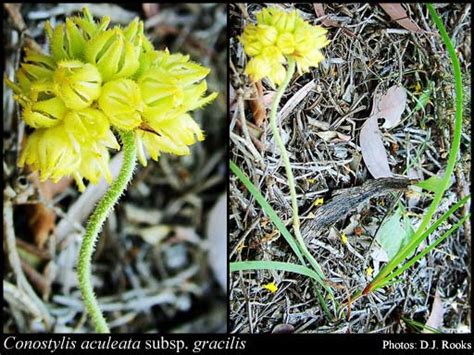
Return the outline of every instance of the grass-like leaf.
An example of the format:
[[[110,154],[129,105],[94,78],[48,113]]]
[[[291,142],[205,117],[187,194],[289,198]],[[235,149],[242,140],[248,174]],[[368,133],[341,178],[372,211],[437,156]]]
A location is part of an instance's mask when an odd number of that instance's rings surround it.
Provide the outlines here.
[[[436,247],[448,237],[455,231],[469,218],[470,214],[468,214],[465,216],[454,225],[446,232],[434,242],[425,248],[421,252],[404,264],[404,265],[397,269],[391,274],[387,278],[388,281],[400,275],[421,259]],[[385,286],[385,284],[382,285]]]
[[[230,167],[233,173],[239,178],[261,207],[286,240],[299,259],[303,268],[306,264],[304,257],[309,261],[315,272],[318,276],[318,281],[331,296],[333,296],[332,290],[324,280],[325,278],[321,268],[315,259],[304,246],[300,249],[299,243],[295,240],[282,221],[260,192],[250,180],[233,161],[230,161]]]
[[[325,285],[325,283],[317,273],[308,267],[291,263],[274,261],[242,261],[238,262],[234,262],[230,263],[230,271],[232,272],[254,270],[273,270],[289,272],[295,273],[309,277],[313,279],[321,285]]]
[[[410,253],[418,247],[425,238],[435,229],[431,228],[438,223],[431,224],[432,217],[437,210],[445,191],[449,186],[456,162],[460,146],[462,130],[462,117],[463,103],[462,80],[460,65],[454,47],[444,26],[436,11],[431,4],[427,4],[430,14],[438,29],[445,44],[451,60],[455,81],[456,107],[454,131],[447,164],[444,175],[434,185],[435,192],[433,200],[423,218],[410,243],[400,250],[390,262],[385,265],[363,292],[365,294],[381,287],[391,278],[390,274],[403,263]],[[463,203],[468,200],[465,197]]]
[[[235,175],[240,179],[247,189],[252,195],[263,210],[288,243],[302,264],[305,265],[305,261],[296,241],[273,209],[266,200],[265,198],[255,186],[249,179],[233,161],[230,161],[230,168]]]

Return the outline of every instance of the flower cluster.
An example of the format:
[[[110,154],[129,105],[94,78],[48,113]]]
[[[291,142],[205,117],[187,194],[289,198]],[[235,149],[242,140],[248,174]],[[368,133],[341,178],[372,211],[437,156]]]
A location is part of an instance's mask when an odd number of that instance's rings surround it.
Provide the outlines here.
[[[218,93],[206,95],[207,85],[205,79],[210,70],[189,60],[188,56],[155,50],[144,34],[143,22],[136,19],[126,27],[107,28],[111,19],[104,17],[96,23],[86,7],[82,16],[67,18],[65,23],[53,28],[48,22],[45,27],[50,45],[50,55],[26,49],[24,61],[16,73],[16,83],[6,79],[22,109],[22,116],[27,125],[33,129],[20,156],[19,166],[29,165],[33,170],[39,172],[41,180],[50,179],[57,181],[64,176],[73,176],[82,192],[85,188],[83,178],[95,184],[103,177],[110,182],[111,176],[109,169],[109,148],[121,149],[113,131],[133,131],[139,160],[143,166],[147,164],[145,150],[156,161],[161,152],[183,155],[190,153],[188,146],[204,138],[202,131],[188,113],[214,100]]]
[[[324,57],[320,50],[330,42],[325,36],[327,30],[319,26],[313,26],[301,18],[296,10],[287,12],[276,7],[264,8],[257,16],[257,23],[246,26],[243,34],[240,38],[246,53],[252,58],[247,65],[246,72],[255,82],[267,76],[272,84],[281,84],[285,77],[286,71],[284,65],[290,57],[294,59],[297,65],[298,72],[301,74],[308,71],[310,67],[317,67]]]

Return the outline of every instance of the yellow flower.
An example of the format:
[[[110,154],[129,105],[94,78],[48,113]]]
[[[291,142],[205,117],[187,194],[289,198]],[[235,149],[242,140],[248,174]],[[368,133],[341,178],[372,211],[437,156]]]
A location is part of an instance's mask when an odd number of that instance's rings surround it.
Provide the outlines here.
[[[347,245],[348,239],[346,234],[344,233],[342,233],[341,236],[341,241],[343,245]]]
[[[108,117],[113,125],[119,129],[128,130],[134,129],[140,125],[142,119],[141,114],[144,108],[139,86],[133,80],[127,79],[118,79],[107,83],[103,86],[101,94],[98,101],[99,106]]]
[[[112,131],[109,121],[102,111],[92,108],[86,108],[86,109],[74,111],[69,111],[64,118],[64,123],[65,129],[70,138],[73,142],[77,151],[82,147],[106,146],[105,147],[119,150],[120,146]]]
[[[129,77],[135,73],[139,66],[139,55],[142,47],[137,47],[127,40],[119,28],[117,28],[100,33],[85,44],[85,57],[87,62],[95,64],[101,75],[104,82],[120,78]]]
[[[56,66],[56,62],[49,56],[35,52],[30,49],[26,48],[24,61],[16,72],[16,78],[18,83],[13,82],[7,78],[4,78],[8,86],[10,86],[16,95],[30,96],[30,90],[33,83],[44,83],[52,80]]]
[[[189,60],[188,56],[155,50],[145,35],[143,22],[135,19],[127,26],[108,29],[110,18],[104,17],[97,23],[86,8],[82,16],[67,18],[65,22],[53,28],[49,22],[44,26],[50,43],[50,55],[26,49],[24,61],[16,73],[16,82],[5,78],[5,82],[14,92],[14,97],[22,108],[22,116],[27,125],[34,129],[27,139],[19,160],[19,167],[27,165],[34,171],[38,172],[41,180],[50,179],[57,181],[64,176],[73,176],[81,192],[85,189],[83,178],[95,184],[103,177],[110,182],[112,178],[109,169],[110,149],[121,149],[113,131],[134,131],[137,153],[141,164],[147,165],[146,152],[156,161],[162,152],[183,155],[191,153],[188,146],[205,138],[198,124],[191,117],[190,112],[201,107],[214,100],[217,93],[206,95],[207,89],[206,77],[211,70]],[[265,35],[267,42],[275,42],[275,30],[270,27]]]
[[[265,290],[266,289],[272,293],[275,293],[278,289],[278,287],[275,282],[272,282],[268,283],[262,286]]]
[[[67,109],[62,100],[57,97],[54,97],[49,99],[38,101],[31,101],[24,105],[23,116],[24,121],[31,127],[36,128],[46,128],[54,126],[63,120],[65,114]]]
[[[100,96],[102,80],[100,74],[96,67],[88,63],[85,64],[79,61],[74,60],[72,61],[62,61],[58,63],[58,67],[54,75],[54,89],[56,94],[64,103],[68,108],[76,110],[87,108]]]
[[[366,271],[366,274],[369,279],[373,274],[374,270],[371,266],[369,266]]]
[[[320,206],[324,204],[324,198],[322,197],[320,197],[316,199],[313,203],[314,206]]]
[[[49,178],[56,182],[64,176],[73,174],[79,167],[81,161],[79,152],[74,147],[72,142],[64,129],[64,125],[60,124],[50,128],[35,130],[29,137],[20,157],[19,166],[23,167],[26,162],[33,170],[38,171],[42,181]]]
[[[319,26],[313,26],[301,18],[296,10],[288,12],[275,7],[264,9],[256,15],[257,23],[246,26],[240,39],[246,53],[253,58],[247,63],[246,72],[254,81],[267,77],[272,85],[280,85],[285,78],[286,72],[284,65],[289,57],[294,58],[299,73],[301,74],[309,71],[311,67],[317,67],[324,58],[321,49],[330,43],[326,36],[327,31]]]

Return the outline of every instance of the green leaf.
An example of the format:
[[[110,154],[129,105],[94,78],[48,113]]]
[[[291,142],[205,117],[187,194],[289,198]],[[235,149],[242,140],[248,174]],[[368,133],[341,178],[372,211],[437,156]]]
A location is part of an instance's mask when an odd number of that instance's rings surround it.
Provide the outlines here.
[[[428,86],[423,92],[420,97],[416,100],[417,103],[414,109],[415,112],[424,109],[424,108],[428,103],[431,97],[434,87],[434,83],[433,81],[429,81],[429,85]]]
[[[414,185],[417,186],[429,191],[436,193],[441,193],[444,189],[444,179],[438,176],[433,176],[425,180],[419,182]]]
[[[411,240],[415,234],[415,231],[412,225],[410,218],[405,214],[404,213],[403,218],[404,227],[406,234],[405,238],[402,241],[400,249],[403,249]],[[414,255],[415,251],[414,249],[407,257],[408,258],[412,257]]]
[[[292,249],[298,257],[302,264],[306,264],[304,258],[297,244],[297,243],[284,224],[273,209],[268,203],[260,192],[244,173],[240,169],[233,161],[230,161],[230,167],[232,171],[242,182],[252,195],[262,208],[266,214],[281,233]]]
[[[414,231],[409,220],[408,221],[402,217],[402,209],[398,208],[396,212],[385,222],[379,230],[376,236],[376,239],[385,251],[391,260],[399,251],[402,248],[409,243],[414,234]]]
[[[313,279],[324,287],[327,287],[325,283],[318,274],[314,271],[305,266],[300,265],[296,265],[291,263],[272,261],[243,261],[239,262],[230,262],[230,272],[242,271],[251,270],[275,270],[295,273],[303,275],[309,277]]]

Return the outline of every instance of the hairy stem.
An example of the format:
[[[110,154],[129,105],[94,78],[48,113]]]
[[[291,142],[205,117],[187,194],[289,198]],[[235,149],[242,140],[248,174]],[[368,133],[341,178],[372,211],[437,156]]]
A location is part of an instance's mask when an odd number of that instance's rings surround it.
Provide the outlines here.
[[[108,333],[110,332],[106,321],[101,311],[97,300],[94,293],[91,281],[91,265],[92,257],[99,234],[105,221],[129,183],[131,181],[136,162],[136,149],[133,132],[120,133],[124,152],[122,166],[119,174],[101,200],[100,200],[88,221],[85,234],[81,246],[77,268],[80,289],[87,311],[91,317],[97,332],[100,333]]]
[[[295,236],[303,252],[307,249],[306,248],[300,231],[300,225],[296,192],[294,179],[288,154],[280,134],[276,120],[277,112],[281,98],[287,87],[295,71],[295,62],[293,58],[288,58],[288,69],[284,81],[279,87],[271,108],[270,121],[271,126],[274,138],[279,148],[284,166],[286,171],[291,198],[293,226]]]

